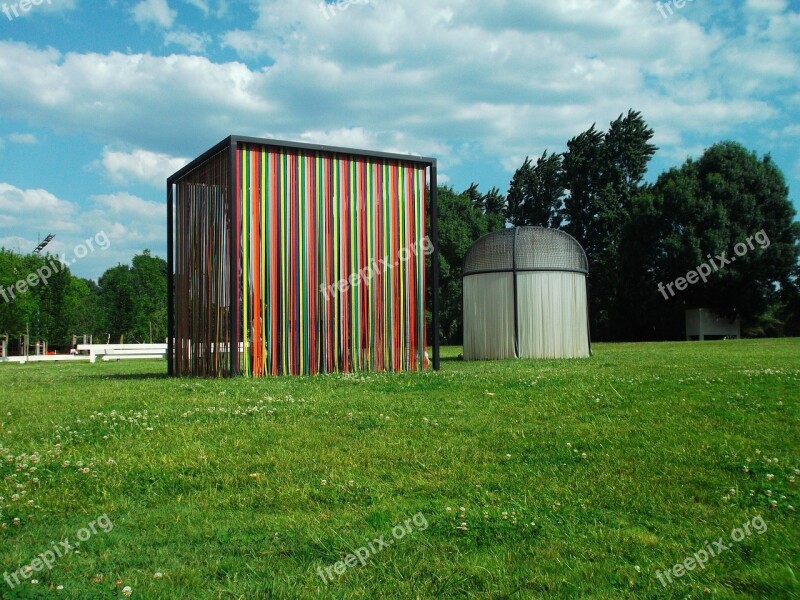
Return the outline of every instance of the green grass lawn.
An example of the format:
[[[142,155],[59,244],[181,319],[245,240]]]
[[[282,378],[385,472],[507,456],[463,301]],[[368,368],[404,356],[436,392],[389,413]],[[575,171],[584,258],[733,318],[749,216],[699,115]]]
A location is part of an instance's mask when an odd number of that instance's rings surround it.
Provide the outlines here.
[[[460,348],[445,348],[441,372],[421,374],[363,374],[253,380],[168,379],[163,362],[0,366],[0,470],[0,567],[9,577],[42,553],[51,563],[13,587],[0,580],[0,598],[118,598],[129,585],[133,598],[579,598],[800,598],[800,492],[800,339],[695,343],[596,345],[593,359],[571,361],[465,363],[456,359]],[[704,550],[708,563],[677,578],[675,565]],[[721,538],[726,550],[713,557],[708,551]],[[347,556],[360,548],[362,561]]]

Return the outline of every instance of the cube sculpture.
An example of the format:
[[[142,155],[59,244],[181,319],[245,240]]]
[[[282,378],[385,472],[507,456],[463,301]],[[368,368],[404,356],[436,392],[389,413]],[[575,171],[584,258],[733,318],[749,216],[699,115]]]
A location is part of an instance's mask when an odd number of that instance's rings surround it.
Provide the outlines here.
[[[436,159],[271,140],[230,136],[169,178],[167,184],[168,217],[169,371],[171,375],[227,376],[304,375],[323,372],[410,371],[423,369],[426,361],[426,259],[432,264],[433,367],[438,369],[438,272],[436,212]]]

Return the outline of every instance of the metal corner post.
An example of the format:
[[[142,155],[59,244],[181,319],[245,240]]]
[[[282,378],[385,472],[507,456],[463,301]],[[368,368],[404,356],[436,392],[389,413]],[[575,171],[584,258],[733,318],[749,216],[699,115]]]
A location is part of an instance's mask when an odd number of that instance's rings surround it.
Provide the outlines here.
[[[512,255],[513,281],[513,299],[514,305],[513,309],[514,319],[514,340],[515,358],[520,358],[519,339],[519,312],[518,289],[517,255],[517,242],[519,227],[514,227],[514,235]]]
[[[439,330],[440,326],[439,313],[439,281],[440,275],[439,262],[438,209],[438,195],[437,162],[434,160],[431,164],[430,186],[431,188],[431,232],[434,250],[432,256],[432,287],[433,285],[432,296],[433,358],[433,369],[437,372],[440,368],[440,347]]]
[[[174,227],[173,204],[173,182],[168,178],[167,183],[167,301],[168,305],[167,326],[167,348],[168,376],[175,376],[175,359],[174,355],[175,345],[175,317],[174,313],[175,309],[174,303]]]

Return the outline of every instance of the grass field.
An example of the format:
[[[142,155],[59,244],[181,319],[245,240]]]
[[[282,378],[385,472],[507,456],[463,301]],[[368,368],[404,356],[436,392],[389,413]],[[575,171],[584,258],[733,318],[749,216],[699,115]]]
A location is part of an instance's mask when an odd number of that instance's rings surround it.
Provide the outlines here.
[[[0,597],[132,598],[687,598],[800,598],[800,492],[800,340],[757,341],[595,346],[595,357],[579,361],[465,363],[456,359],[459,348],[445,348],[441,372],[412,375],[368,374],[249,380],[168,380],[163,362],[0,366],[0,470],[0,570]],[[18,570],[32,564],[40,569],[24,579]],[[33,560],[42,553],[52,568]]]

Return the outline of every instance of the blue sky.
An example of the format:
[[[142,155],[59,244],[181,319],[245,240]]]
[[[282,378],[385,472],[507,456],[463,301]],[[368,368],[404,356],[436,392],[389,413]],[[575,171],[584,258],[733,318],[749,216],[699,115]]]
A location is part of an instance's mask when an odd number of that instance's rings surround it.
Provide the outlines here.
[[[0,245],[24,252],[33,250],[40,235],[57,234],[51,250],[69,255],[80,242],[105,231],[111,243],[108,251],[96,251],[72,265],[74,274],[94,278],[146,248],[165,257],[165,177],[230,133],[434,156],[439,159],[441,179],[461,191],[474,181],[485,191],[496,185],[505,193],[511,176],[527,155],[564,150],[566,141],[595,123],[601,128],[630,108],[643,112],[660,149],[651,165],[650,179],[721,140],[736,140],[760,155],[770,153],[785,174],[795,206],[800,208],[800,0],[687,1],[683,6],[635,0],[365,0],[322,6],[318,0],[273,1],[163,0],[88,2],[80,0],[43,0],[24,11],[19,2],[0,2],[0,231]]]

